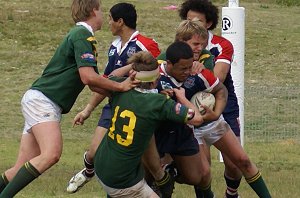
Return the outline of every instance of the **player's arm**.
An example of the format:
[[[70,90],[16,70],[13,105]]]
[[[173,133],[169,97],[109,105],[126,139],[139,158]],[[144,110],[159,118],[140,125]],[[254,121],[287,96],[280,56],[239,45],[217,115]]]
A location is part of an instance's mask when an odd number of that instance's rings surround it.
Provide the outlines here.
[[[217,120],[220,116],[224,110],[227,102],[228,92],[226,88],[223,84],[223,83],[219,81],[219,83],[212,89],[211,93],[214,94],[215,100],[215,104],[214,111],[210,110],[209,108],[204,106],[206,112],[203,116],[203,119],[206,121],[210,121]]]
[[[184,88],[181,88],[177,89],[173,89],[174,92],[178,101],[179,102],[184,105],[188,108],[189,108],[188,114],[188,118],[186,123],[189,124],[196,126],[200,126],[204,121],[203,118],[200,113],[197,107],[194,106],[185,96],[185,92]]]
[[[73,121],[73,126],[76,125],[83,125],[85,120],[86,120],[97,106],[104,100],[106,96],[98,93],[97,92],[93,92],[88,104],[86,106],[83,110],[76,115]]]
[[[233,46],[229,40],[224,39],[221,44],[223,47],[221,54],[219,54],[216,58],[216,60],[214,70],[214,75],[218,77],[221,82],[224,82],[228,73],[229,71],[230,73],[230,64],[231,64],[234,51]]]
[[[217,62],[214,67],[214,71],[213,71],[215,76],[218,77],[221,82],[224,82],[228,73],[230,70],[230,64],[223,62]]]
[[[125,80],[119,83],[114,81],[112,81],[102,76],[101,76],[95,72],[93,67],[87,66],[85,67],[83,66],[79,68],[79,72],[81,80],[85,85],[88,85],[91,90],[97,92],[103,93],[101,89],[112,91],[127,91],[136,86],[139,82],[134,80],[134,78],[130,77],[129,77]]]
[[[120,77],[124,76],[128,76],[129,73],[132,68],[132,64],[128,64],[128,65],[122,67],[114,70],[114,71],[111,72],[109,76],[116,76]]]
[[[224,110],[226,105],[227,101],[228,92],[226,88],[223,84],[210,70],[204,69],[201,74],[202,76],[202,80],[206,81],[203,83],[209,85],[205,91],[209,92],[213,94],[215,98],[215,107],[213,111],[208,108],[209,107],[203,106],[206,112],[203,116],[203,117],[206,122],[211,121],[217,120],[220,116]]]

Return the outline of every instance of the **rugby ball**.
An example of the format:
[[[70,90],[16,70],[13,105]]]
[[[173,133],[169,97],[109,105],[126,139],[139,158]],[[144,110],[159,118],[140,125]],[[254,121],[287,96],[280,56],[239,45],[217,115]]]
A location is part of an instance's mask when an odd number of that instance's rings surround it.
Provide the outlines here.
[[[212,110],[214,109],[215,103],[215,98],[213,94],[206,92],[202,92],[203,91],[199,92],[196,92],[198,93],[194,94],[190,101],[198,108],[201,114],[201,115],[205,114],[205,109],[200,105],[204,105],[207,106]]]

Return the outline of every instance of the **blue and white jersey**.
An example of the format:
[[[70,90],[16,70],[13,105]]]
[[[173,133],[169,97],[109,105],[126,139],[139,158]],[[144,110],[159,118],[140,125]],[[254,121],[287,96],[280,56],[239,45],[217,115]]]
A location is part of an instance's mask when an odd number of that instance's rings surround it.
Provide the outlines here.
[[[168,75],[165,70],[165,63],[160,64],[160,72],[161,76],[158,83],[157,88],[159,92],[165,89],[169,89],[183,87],[185,90],[186,97],[189,101],[190,100],[194,94],[200,91],[202,91],[211,92],[214,87],[219,83],[219,79],[216,77],[214,75],[211,71],[207,69],[203,69],[200,74],[196,75],[190,76],[183,82],[179,82],[174,78]],[[176,100],[176,97],[172,99]]]
[[[148,51],[156,58],[160,53],[157,42],[152,39],[146,37],[142,35],[137,31],[135,31],[131,36],[129,40],[127,41],[123,47],[122,46],[122,42],[120,37],[117,37],[112,43],[110,49],[109,47],[108,56],[108,62],[105,69],[104,74],[106,76],[107,76],[113,71],[126,65],[127,65],[127,61],[129,57],[130,57],[135,53],[141,51]]]
[[[193,128],[186,124],[168,121],[163,121],[160,125],[155,132],[155,138],[158,151],[162,156],[165,153],[169,153],[175,155],[187,156],[196,154],[199,150],[198,143],[194,136],[193,132]],[[160,64],[160,72],[161,76],[158,83],[157,88],[159,92],[165,89],[169,89],[182,87],[185,88],[186,97],[189,99],[197,92],[202,91],[206,91],[210,92],[219,82],[219,79],[215,77],[211,71],[207,69],[203,69],[199,75],[189,76],[185,82],[179,82],[174,78],[170,76],[166,73],[165,67],[165,63]],[[177,101],[176,97],[172,98]]]

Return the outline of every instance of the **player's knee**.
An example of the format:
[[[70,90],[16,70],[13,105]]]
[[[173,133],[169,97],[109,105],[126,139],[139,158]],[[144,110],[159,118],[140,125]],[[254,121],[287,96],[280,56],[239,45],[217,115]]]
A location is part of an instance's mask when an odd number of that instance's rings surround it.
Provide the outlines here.
[[[96,150],[95,150],[92,148],[91,148],[85,152],[85,156],[84,157],[89,163],[93,163],[94,155],[95,157]]]
[[[60,154],[56,154],[52,156],[51,156],[50,160],[50,164],[56,164],[60,159],[61,155]]]
[[[184,183],[191,185],[199,185],[197,184],[201,183],[201,181],[203,177],[203,173],[199,171],[190,171],[189,174],[184,174]]]
[[[232,163],[226,163],[224,160],[225,164],[225,172],[228,173],[233,173],[240,172],[240,168],[234,164]]]
[[[241,156],[240,156],[238,160],[237,165],[238,166],[240,170],[248,171],[251,167],[251,165],[252,165],[250,160],[248,156],[247,155],[243,155]]]
[[[61,152],[53,152],[49,154],[48,153],[45,157],[44,155],[44,159],[49,165],[53,165],[56,164],[59,160],[61,156]]]
[[[191,175],[187,176],[189,177],[185,177],[185,183],[189,184],[190,185],[198,185],[201,181],[201,176]]]
[[[211,178],[211,174],[210,169],[209,167],[206,167],[202,169],[201,172],[201,179],[202,183],[206,183],[210,182]]]

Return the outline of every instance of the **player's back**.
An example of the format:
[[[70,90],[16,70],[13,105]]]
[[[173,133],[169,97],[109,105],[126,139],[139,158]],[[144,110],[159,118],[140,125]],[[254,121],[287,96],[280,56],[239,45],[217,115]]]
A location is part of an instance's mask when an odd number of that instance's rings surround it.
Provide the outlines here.
[[[176,102],[163,95],[156,93],[143,93],[142,91],[130,90],[131,91],[120,93],[115,93],[112,98],[111,102],[112,112],[112,122],[107,134],[104,138],[97,152],[95,159],[96,166],[102,167],[96,173],[105,184],[111,187],[120,188],[128,187],[133,185],[143,177],[141,163],[141,157],[147,147],[156,127],[157,127],[160,121],[170,119],[179,122],[185,122],[187,111],[187,107],[180,106],[176,109]],[[175,112],[179,110],[179,114]]]

